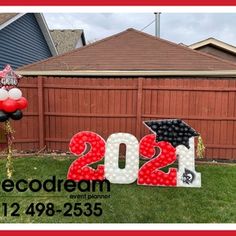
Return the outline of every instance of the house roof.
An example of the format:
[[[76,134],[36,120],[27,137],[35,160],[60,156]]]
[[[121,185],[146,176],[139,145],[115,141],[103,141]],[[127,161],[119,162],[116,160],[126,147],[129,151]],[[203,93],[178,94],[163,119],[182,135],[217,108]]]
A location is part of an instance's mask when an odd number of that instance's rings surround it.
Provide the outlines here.
[[[188,46],[189,48],[194,49],[195,49],[195,50],[208,45],[212,45],[218,48],[220,48],[226,51],[231,52],[231,53],[236,54],[236,47],[232,45],[226,43],[217,39],[211,37],[211,38],[206,39],[195,43]]]
[[[217,58],[213,56],[184,47],[163,39],[158,38],[131,28],[120,33],[67,53],[19,68],[19,70],[23,75],[32,72],[36,74],[45,74],[46,72],[50,74],[57,74],[60,72],[65,75],[70,73],[75,74],[79,74],[87,71],[91,73],[97,72],[114,71],[126,72],[135,71],[135,73],[148,71],[165,72],[191,71],[200,73],[224,70],[225,71],[232,70],[236,71],[236,64]]]
[[[51,35],[53,39],[55,45],[59,54],[63,54],[64,53],[72,50],[76,48],[77,48],[77,46],[78,42],[81,38],[83,46],[86,44],[84,34],[82,29],[65,29],[61,30],[50,30]]]
[[[51,36],[46,22],[44,17],[43,14],[39,13],[31,13],[34,14],[37,21],[42,32],[50,50],[53,56],[58,55],[58,53]],[[1,30],[9,25],[27,13],[0,13],[0,30]]]
[[[17,13],[1,13],[0,16],[0,25],[1,25],[11,19],[17,15],[19,14]]]

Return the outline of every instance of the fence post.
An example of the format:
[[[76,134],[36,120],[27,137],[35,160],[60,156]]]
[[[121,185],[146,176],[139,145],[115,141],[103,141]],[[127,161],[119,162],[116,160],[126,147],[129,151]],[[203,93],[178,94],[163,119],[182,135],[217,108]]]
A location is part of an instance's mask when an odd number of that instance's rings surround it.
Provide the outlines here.
[[[45,144],[44,133],[45,128],[44,125],[44,102],[43,85],[43,78],[42,76],[38,76],[38,112],[39,122],[38,126],[39,130],[39,149],[40,149],[44,148]]]
[[[141,129],[142,123],[141,125],[142,119],[142,101],[143,85],[143,78],[138,78],[137,80],[138,84],[137,97],[137,106],[136,123],[136,136],[139,140],[141,137]]]

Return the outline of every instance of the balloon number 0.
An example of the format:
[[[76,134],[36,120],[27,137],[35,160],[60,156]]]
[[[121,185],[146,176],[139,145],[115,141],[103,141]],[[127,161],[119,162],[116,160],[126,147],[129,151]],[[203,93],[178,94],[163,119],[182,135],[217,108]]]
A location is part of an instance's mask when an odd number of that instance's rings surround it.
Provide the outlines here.
[[[115,133],[117,134],[113,134],[108,138],[107,143],[105,159],[105,177],[112,183],[117,183],[128,184],[132,183],[137,179],[139,167],[139,153],[138,151],[139,147],[138,140],[133,135],[126,133]],[[119,168],[119,154],[120,144],[124,144],[126,145],[125,168],[123,169]]]
[[[79,157],[70,165],[67,178],[75,181],[88,180],[101,180],[108,179],[111,183],[122,184],[129,184],[135,182],[136,180],[139,185],[162,186],[167,186],[176,187],[180,186],[185,187],[201,187],[201,174],[195,171],[194,146],[194,138],[190,138],[190,147],[188,150],[185,146],[181,145],[175,148],[168,142],[164,141],[156,142],[154,134],[144,136],[139,143],[136,137],[128,133],[115,133],[109,136],[106,143],[98,134],[88,131],[82,131],[73,136],[70,142],[70,152]],[[121,143],[126,145],[125,168],[120,168],[119,165],[120,158],[119,157]],[[102,161],[105,156],[105,165],[98,165],[96,170],[88,165]],[[167,171],[162,169],[169,166],[175,162],[178,157],[178,162],[179,168],[170,167]],[[148,161],[139,168],[139,154]]]

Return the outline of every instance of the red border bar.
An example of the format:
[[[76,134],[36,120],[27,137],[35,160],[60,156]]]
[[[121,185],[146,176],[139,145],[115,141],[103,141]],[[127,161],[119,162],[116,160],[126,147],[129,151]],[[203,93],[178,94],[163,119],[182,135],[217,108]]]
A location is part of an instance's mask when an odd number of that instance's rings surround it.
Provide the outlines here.
[[[122,236],[120,235],[125,236],[125,235],[132,236],[141,236],[145,235],[150,236],[158,236],[156,235],[165,236],[200,236],[198,235],[205,236],[203,235],[212,236],[223,236],[221,235],[228,236],[235,236],[236,232],[236,231],[205,231],[207,230],[201,231],[169,231],[137,231],[103,231],[105,230],[99,231],[86,231],[82,230],[84,231],[0,231],[0,234],[6,236],[33,236],[31,235],[38,236],[43,236],[41,235],[48,236],[65,236],[63,235],[70,236],[76,236],[80,235],[85,236]]]
[[[4,0],[6,1],[1,1],[0,6],[235,6],[236,4],[235,0],[182,0],[176,1],[178,0],[108,0],[85,0],[87,1],[81,0],[40,0],[36,1],[30,0]]]

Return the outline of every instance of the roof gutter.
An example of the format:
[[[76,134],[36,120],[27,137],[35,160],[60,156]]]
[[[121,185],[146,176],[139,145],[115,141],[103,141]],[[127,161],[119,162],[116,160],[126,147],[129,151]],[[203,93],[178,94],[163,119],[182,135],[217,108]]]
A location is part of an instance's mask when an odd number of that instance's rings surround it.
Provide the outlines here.
[[[18,70],[17,73],[23,76],[102,76],[137,76],[188,76],[209,77],[236,77],[236,70],[228,70],[208,71],[175,71],[171,70],[169,71],[122,71],[112,70],[92,71],[88,70],[78,71],[22,71]]]

